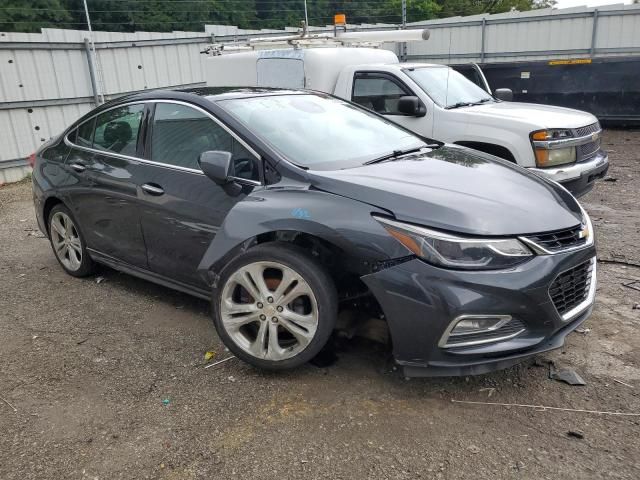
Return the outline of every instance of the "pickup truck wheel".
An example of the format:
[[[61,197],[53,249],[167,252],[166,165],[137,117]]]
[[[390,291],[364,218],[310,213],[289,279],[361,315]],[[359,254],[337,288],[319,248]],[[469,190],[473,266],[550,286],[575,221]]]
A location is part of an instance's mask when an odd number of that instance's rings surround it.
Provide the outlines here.
[[[250,364],[263,369],[280,370],[296,367],[309,361],[320,351],[327,341],[334,327],[337,314],[337,295],[333,281],[323,268],[303,250],[286,243],[275,243],[257,246],[232,261],[222,271],[220,281],[213,294],[212,305],[213,318],[216,329],[223,342],[236,356]]]

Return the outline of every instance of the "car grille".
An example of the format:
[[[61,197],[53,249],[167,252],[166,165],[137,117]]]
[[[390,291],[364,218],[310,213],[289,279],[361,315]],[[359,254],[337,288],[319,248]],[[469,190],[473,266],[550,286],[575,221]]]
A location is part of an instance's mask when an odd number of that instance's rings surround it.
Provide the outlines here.
[[[596,132],[600,131],[601,129],[599,122],[596,122],[596,123],[582,127],[574,129],[574,136],[579,137],[581,137],[589,135]]]
[[[591,259],[573,268],[558,275],[550,287],[549,292],[551,298],[556,309],[561,316],[565,314],[585,300],[588,297],[593,269],[593,261]]]
[[[578,161],[587,159],[593,156],[600,148],[600,139],[596,139],[598,140],[579,145],[577,147],[577,159]]]
[[[465,335],[449,336],[446,343],[447,348],[464,346],[465,344],[473,342],[475,344],[488,343],[492,341],[497,341],[505,337],[509,337],[518,333],[525,329],[525,325],[519,320],[514,318],[499,329],[490,331],[470,334]]]
[[[587,238],[580,235],[580,233],[583,229],[583,225],[579,225],[572,228],[534,235],[526,237],[527,239],[541,247],[551,252],[555,252],[583,245],[587,242]]]

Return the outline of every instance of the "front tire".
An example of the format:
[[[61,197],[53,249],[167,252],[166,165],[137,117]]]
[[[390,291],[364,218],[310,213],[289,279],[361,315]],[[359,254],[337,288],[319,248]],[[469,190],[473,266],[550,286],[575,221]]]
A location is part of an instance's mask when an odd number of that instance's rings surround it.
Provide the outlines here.
[[[214,324],[219,335],[225,344],[237,357],[254,366],[270,370],[282,370],[297,367],[311,360],[327,342],[335,325],[338,307],[337,295],[334,283],[324,268],[303,250],[290,244],[277,242],[257,246],[233,260],[223,269],[218,286],[213,292],[212,309]]]
[[[70,275],[77,277],[84,277],[92,274],[95,270],[95,266],[86,249],[86,243],[77,223],[70,210],[62,204],[53,206],[48,219],[49,237],[52,248],[57,260],[65,271]]]

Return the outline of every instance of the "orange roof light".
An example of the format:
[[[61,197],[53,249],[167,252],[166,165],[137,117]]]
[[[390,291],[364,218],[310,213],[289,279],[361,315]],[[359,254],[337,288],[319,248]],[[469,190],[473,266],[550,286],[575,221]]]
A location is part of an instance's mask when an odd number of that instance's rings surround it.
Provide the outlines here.
[[[346,15],[342,13],[340,13],[334,15],[334,24],[337,25],[346,25]]]

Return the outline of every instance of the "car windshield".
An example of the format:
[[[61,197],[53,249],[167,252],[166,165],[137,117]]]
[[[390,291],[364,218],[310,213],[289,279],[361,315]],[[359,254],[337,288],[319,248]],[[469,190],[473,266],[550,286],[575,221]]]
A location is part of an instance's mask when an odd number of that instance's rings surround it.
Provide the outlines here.
[[[222,100],[217,103],[234,116],[256,135],[268,143],[294,164],[313,170],[332,170],[358,166],[394,152],[406,151],[427,146],[420,138],[390,122],[341,100],[310,94],[289,94]]]
[[[438,104],[443,107],[448,108],[470,104],[479,104],[494,100],[487,92],[469,80],[457,71],[445,66],[432,66],[409,69],[405,70],[406,74]]]

